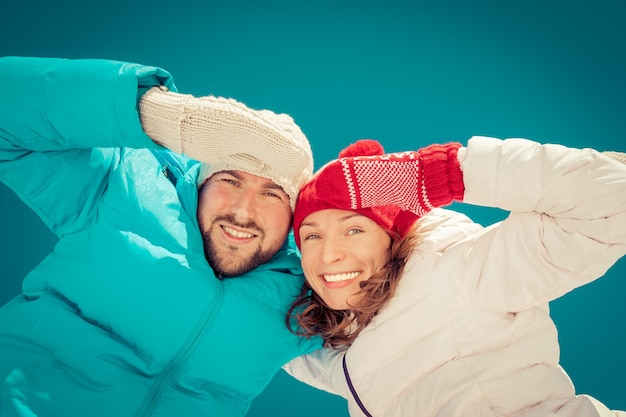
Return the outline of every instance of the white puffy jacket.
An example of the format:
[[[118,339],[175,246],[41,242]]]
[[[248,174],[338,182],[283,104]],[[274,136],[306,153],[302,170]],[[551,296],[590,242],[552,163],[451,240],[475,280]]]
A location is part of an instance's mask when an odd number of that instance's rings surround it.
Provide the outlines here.
[[[354,389],[369,413],[375,417],[538,416],[626,416],[624,412],[611,411],[592,397],[576,395],[572,382],[559,364],[559,348],[555,326],[549,315],[548,302],[603,275],[626,251],[626,166],[591,149],[572,149],[557,145],[543,145],[523,139],[499,139],[474,137],[460,154],[465,186],[465,203],[499,208],[512,212],[505,220],[484,229],[463,215],[446,209],[435,209],[422,219],[423,240],[410,260],[393,298],[346,352],[346,363]],[[309,384],[348,398],[350,416],[365,416],[347,387],[342,366],[343,351],[328,349],[295,359],[284,367],[291,374]]]

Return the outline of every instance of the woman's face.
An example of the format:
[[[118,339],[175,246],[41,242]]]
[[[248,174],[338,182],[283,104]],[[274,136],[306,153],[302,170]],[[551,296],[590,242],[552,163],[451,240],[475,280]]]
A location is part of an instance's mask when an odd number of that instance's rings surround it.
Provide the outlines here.
[[[351,211],[334,209],[316,211],[305,218],[299,230],[299,236],[301,241],[302,265],[308,283],[330,308],[337,310],[346,310],[357,301],[354,296],[360,289],[360,282],[367,280],[384,266],[388,259],[388,250],[392,241],[384,229],[369,218]]]

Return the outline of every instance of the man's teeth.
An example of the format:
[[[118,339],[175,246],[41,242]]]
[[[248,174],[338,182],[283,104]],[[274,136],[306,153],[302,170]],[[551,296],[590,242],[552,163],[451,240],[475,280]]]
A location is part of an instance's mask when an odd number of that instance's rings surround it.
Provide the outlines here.
[[[323,275],[324,279],[329,282],[337,282],[354,279],[355,278],[360,275],[360,272],[350,272],[348,273],[344,273],[327,275]]]
[[[231,228],[227,226],[223,226],[223,230],[228,234],[236,238],[250,238],[254,237],[254,234],[249,233],[236,230]]]

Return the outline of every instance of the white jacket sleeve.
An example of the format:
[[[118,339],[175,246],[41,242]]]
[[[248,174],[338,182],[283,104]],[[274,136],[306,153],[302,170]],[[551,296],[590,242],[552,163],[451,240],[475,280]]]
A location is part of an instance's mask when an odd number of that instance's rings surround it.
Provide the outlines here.
[[[313,387],[347,398],[348,390],[343,371],[342,361],[344,354],[344,350],[329,349],[320,349],[308,354],[296,358],[284,365],[283,369],[292,376],[301,381]]]
[[[469,142],[461,161],[465,186],[464,203],[500,208],[511,212],[508,218],[449,248],[457,256],[442,256],[437,268],[445,271],[453,286],[464,296],[488,308],[513,312],[548,302],[603,275],[626,251],[626,166],[592,149],[574,149],[552,144],[541,144],[523,139],[502,140],[475,136]]]

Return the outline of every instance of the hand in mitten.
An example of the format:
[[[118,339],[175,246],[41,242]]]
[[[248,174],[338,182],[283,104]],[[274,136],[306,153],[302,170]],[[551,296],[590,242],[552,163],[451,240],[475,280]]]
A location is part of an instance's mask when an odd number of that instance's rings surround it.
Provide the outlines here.
[[[454,200],[462,200],[464,192],[463,176],[457,154],[461,144],[455,143],[428,146],[416,151],[386,154],[378,142],[366,140],[357,142],[342,151],[339,159],[351,194],[353,208],[372,207],[393,205],[421,216],[427,213],[434,207],[439,207],[450,203]]]
[[[223,170],[239,170],[270,179],[281,187],[289,195],[292,208],[299,189],[313,174],[313,158],[309,142],[293,119],[285,114],[277,114],[267,110],[254,110],[235,100],[212,96],[200,97],[172,92],[163,87],[153,87],[141,97],[139,105],[140,116],[143,129],[156,143],[203,163],[197,179],[199,186],[215,172]]]
[[[304,148],[310,149],[307,139],[289,115],[277,114],[267,110],[254,110],[235,100],[211,96],[200,97],[168,91],[164,86],[150,88],[140,99],[139,110],[143,129],[155,142],[199,161],[210,163],[218,161],[226,155],[241,154],[253,154],[253,149],[265,149],[264,157],[271,158],[281,154],[286,144],[295,144]]]

